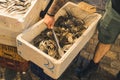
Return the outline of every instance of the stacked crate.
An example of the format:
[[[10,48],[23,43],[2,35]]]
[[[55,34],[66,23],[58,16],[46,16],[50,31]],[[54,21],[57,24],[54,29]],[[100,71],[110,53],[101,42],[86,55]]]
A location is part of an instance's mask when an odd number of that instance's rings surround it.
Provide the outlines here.
[[[6,10],[0,9],[0,44],[3,44],[12,46],[16,46],[16,39],[17,35],[24,31],[31,26],[37,22],[41,19],[40,14],[42,10],[43,12],[50,0],[29,0],[31,1],[30,5],[25,13],[16,13],[15,11],[11,12],[12,13],[7,12],[7,8]],[[8,8],[9,10],[9,5]]]
[[[29,7],[26,12],[21,14],[22,13],[13,13],[15,14],[7,12],[7,10],[7,9],[11,9],[9,8],[8,8],[5,10],[1,9],[0,10],[0,66],[12,69],[18,71],[22,72],[27,70],[29,66],[29,62],[24,59],[20,56],[18,54],[16,44],[16,39],[17,35],[24,31],[32,25],[39,21],[41,18],[40,13],[44,11],[49,3],[51,1],[49,0],[31,0],[30,6]]]
[[[15,47],[6,45],[0,44],[0,66],[5,67],[18,71],[23,72],[27,70],[29,66],[28,61],[24,60],[22,57],[17,54],[17,48]]]

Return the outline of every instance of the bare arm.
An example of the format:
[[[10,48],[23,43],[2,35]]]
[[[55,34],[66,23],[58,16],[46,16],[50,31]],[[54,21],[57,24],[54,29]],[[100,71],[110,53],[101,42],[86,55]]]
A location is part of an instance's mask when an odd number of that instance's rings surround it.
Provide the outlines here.
[[[67,1],[65,0],[54,0],[52,4],[44,18],[44,22],[50,30],[51,29],[52,29],[55,22],[54,16],[57,12]]]
[[[58,10],[66,3],[66,0],[54,0],[53,3],[48,11],[49,14],[54,15],[55,15]]]

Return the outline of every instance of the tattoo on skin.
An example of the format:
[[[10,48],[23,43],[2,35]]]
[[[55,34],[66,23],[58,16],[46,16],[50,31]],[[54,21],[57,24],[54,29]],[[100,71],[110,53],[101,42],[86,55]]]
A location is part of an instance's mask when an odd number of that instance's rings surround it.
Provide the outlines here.
[[[54,0],[49,10],[48,11],[49,14],[55,15],[58,10],[69,0],[65,1],[67,0]]]

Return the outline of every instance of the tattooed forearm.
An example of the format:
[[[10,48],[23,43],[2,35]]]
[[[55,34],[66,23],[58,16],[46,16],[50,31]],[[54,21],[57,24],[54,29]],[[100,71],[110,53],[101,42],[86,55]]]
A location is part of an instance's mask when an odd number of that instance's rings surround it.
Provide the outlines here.
[[[48,11],[49,14],[55,15],[58,10],[66,3],[66,0],[54,0],[49,10]]]

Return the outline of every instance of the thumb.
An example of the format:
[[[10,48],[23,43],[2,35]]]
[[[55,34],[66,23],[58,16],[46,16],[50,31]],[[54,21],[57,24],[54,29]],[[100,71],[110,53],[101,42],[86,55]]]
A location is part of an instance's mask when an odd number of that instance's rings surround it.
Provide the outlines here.
[[[55,28],[53,27],[55,26],[51,26],[51,29]]]

